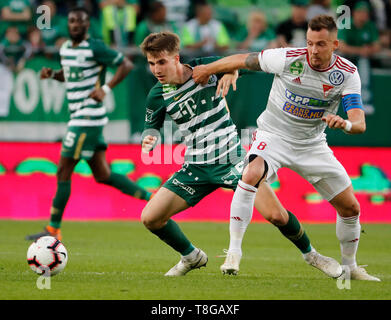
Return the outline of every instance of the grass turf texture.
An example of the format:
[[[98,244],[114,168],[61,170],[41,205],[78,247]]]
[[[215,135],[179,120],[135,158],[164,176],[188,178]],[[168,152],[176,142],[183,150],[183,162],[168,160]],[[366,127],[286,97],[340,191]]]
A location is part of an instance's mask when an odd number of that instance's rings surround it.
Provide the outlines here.
[[[278,230],[269,224],[251,224],[244,240],[244,256],[242,260],[240,274],[236,276],[223,276],[218,269],[225,259],[217,256],[223,254],[222,249],[228,247],[228,223],[178,223],[195,245],[203,249],[210,257],[206,268],[198,269],[181,278],[167,278],[162,275],[179,261],[179,255],[144,228],[143,224],[136,222],[64,222],[62,230],[65,244],[69,254],[68,264],[64,271],[52,278],[50,290],[39,290],[36,285],[37,275],[32,272],[26,262],[26,253],[30,242],[24,240],[24,235],[39,231],[46,221],[14,221],[0,220],[0,299],[82,299],[178,300],[192,300],[293,299],[391,299],[391,225],[362,225],[365,232],[361,237],[358,258],[358,264],[368,264],[368,272],[381,278],[383,282],[352,281],[350,290],[337,288],[337,281],[329,278],[316,269],[307,265],[302,258],[300,252],[287,240],[281,236]],[[335,236],[335,225],[324,224],[320,225],[304,225],[316,249],[322,254],[331,256],[339,260],[340,255],[339,244]]]

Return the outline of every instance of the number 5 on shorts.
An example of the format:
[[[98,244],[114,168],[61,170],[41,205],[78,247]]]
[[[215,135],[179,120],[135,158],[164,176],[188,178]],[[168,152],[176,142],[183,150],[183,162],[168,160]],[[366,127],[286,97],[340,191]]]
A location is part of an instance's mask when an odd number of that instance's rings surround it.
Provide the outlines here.
[[[69,147],[67,148],[71,148],[74,145],[76,136],[76,133],[69,131],[68,131],[64,139],[64,146]]]

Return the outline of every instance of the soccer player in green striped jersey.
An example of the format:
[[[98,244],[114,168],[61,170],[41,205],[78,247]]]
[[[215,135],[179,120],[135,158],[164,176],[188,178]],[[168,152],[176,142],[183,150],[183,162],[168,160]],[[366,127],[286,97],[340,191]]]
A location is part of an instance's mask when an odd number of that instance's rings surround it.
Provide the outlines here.
[[[71,176],[76,165],[82,158],[87,161],[93,173],[94,179],[99,183],[109,185],[128,195],[145,200],[150,200],[151,193],[138,186],[124,175],[117,174],[111,171],[106,159],[106,153],[107,145],[104,140],[103,133],[104,126],[108,121],[106,108],[103,102],[105,95],[126,77],[133,67],[132,63],[121,53],[107,47],[101,40],[91,39],[88,35],[88,29],[90,24],[88,12],[83,8],[75,8],[68,13],[68,26],[70,39],[63,44],[60,51],[62,69],[55,71],[47,67],[41,70],[41,79],[51,78],[65,83],[70,114],[67,131],[62,143],[61,155],[57,172],[57,190],[52,203],[50,224],[45,227],[43,232],[27,236],[26,240],[34,240],[45,235],[51,235],[61,239],[60,227],[64,210],[70,196],[71,186]],[[109,82],[105,83],[106,70],[108,66],[117,67],[115,74]]]
[[[177,124],[186,144],[185,161],[181,169],[165,182],[142,212],[141,219],[146,227],[180,254],[181,261],[167,272],[165,276],[181,276],[193,269],[205,266],[208,259],[206,254],[191,243],[171,217],[176,214],[188,208],[197,204],[200,200],[220,187],[235,188],[242,170],[244,150],[242,149],[236,128],[229,114],[225,99],[215,95],[219,77],[213,76],[207,85],[197,85],[192,79],[192,66],[214,60],[210,58],[196,59],[188,64],[182,64],[179,60],[180,39],[176,34],[170,32],[152,33],[144,39],[141,48],[148,61],[151,72],[158,80],[157,84],[151,89],[146,101],[146,115],[142,146],[143,152],[147,153],[152,150],[159,134],[159,130],[163,125],[166,114]],[[230,81],[237,77],[237,73],[224,75],[220,81]]]

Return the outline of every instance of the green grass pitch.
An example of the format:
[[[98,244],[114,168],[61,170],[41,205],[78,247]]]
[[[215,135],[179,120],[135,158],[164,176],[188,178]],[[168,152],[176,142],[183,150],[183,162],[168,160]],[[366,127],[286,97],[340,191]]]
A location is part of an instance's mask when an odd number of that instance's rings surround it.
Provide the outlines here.
[[[245,237],[243,247],[244,253],[239,276],[223,276],[218,268],[223,262],[224,258],[218,257],[228,245],[228,223],[207,223],[193,222],[179,223],[184,231],[195,245],[203,249],[209,256],[208,267],[193,271],[184,277],[176,278],[165,278],[164,273],[179,261],[179,255],[148,231],[138,222],[64,222],[62,230],[65,244],[69,254],[68,264],[64,271],[51,279],[50,290],[37,288],[36,283],[38,276],[31,271],[26,261],[26,252],[30,243],[24,240],[24,235],[41,230],[46,221],[16,221],[0,220],[0,300],[37,299],[78,299],[177,300],[210,300],[319,299],[326,300],[391,299],[391,225],[370,224],[362,226],[365,232],[361,236],[358,258],[358,264],[368,264],[367,271],[381,278],[382,282],[351,281],[350,289],[339,290],[336,280],[328,278],[322,273],[304,262],[299,251],[270,224],[251,224]],[[334,224],[309,225],[303,224],[314,246],[320,253],[331,256],[339,260],[340,254]]]

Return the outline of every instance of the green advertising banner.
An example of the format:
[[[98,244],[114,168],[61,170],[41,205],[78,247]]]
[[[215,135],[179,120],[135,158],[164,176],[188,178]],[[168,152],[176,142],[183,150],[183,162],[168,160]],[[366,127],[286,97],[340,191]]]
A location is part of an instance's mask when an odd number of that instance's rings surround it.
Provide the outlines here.
[[[8,116],[0,118],[0,141],[59,141],[64,133],[69,116],[67,109],[66,93],[64,84],[53,80],[39,80],[39,73],[42,67],[60,68],[59,60],[37,57],[28,61],[24,69],[18,73],[13,75],[12,92]],[[106,97],[105,103],[108,109],[109,123],[105,129],[105,135],[108,142],[130,143],[139,143],[144,123],[145,105],[145,99],[151,87],[155,84],[155,80],[149,70],[143,57],[134,57],[134,68],[128,77],[115,88],[111,94]],[[363,135],[347,135],[339,130],[327,130],[329,145],[348,146],[391,146],[391,130],[389,109],[391,105],[391,95],[387,93],[391,87],[391,76],[387,74],[374,74],[371,78],[374,112],[366,116],[367,130]],[[242,129],[252,129],[256,127],[256,119],[265,108],[273,79],[272,75],[260,72],[242,76],[238,81],[237,91],[229,93],[227,100],[231,115],[241,134]],[[171,130],[163,129],[166,141],[180,142],[171,138],[177,135],[175,125]],[[116,70],[109,70],[107,78],[111,77]],[[341,107],[339,115],[346,117]],[[244,143],[249,143],[244,136]]]

